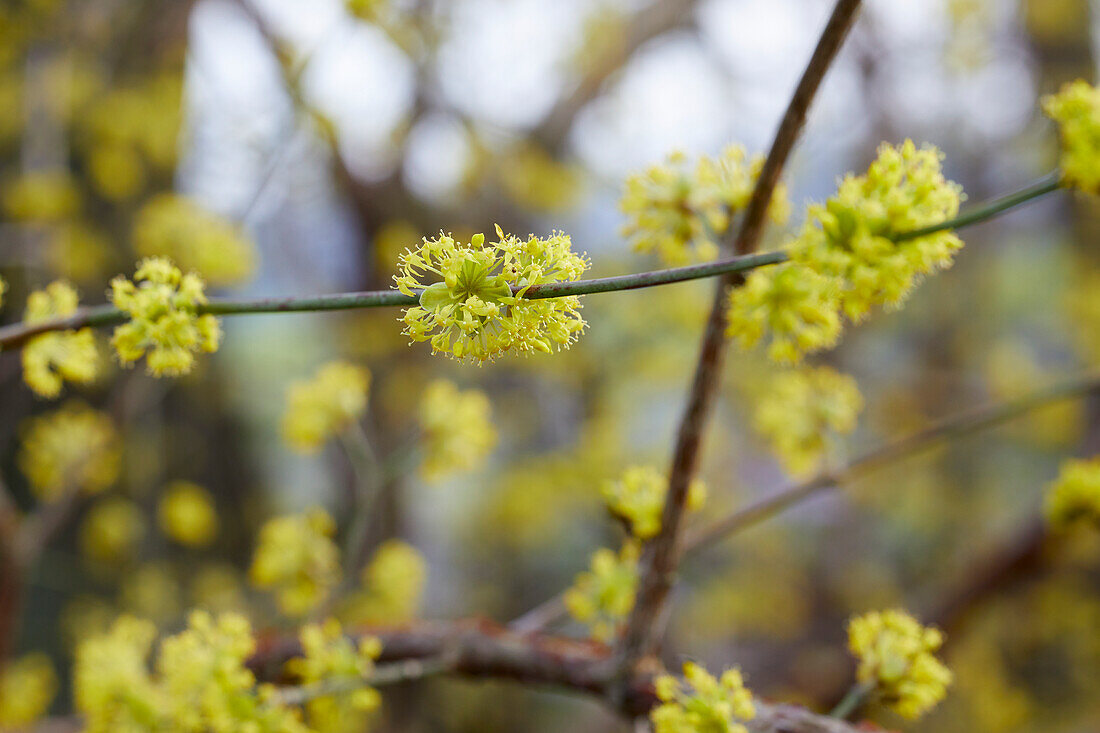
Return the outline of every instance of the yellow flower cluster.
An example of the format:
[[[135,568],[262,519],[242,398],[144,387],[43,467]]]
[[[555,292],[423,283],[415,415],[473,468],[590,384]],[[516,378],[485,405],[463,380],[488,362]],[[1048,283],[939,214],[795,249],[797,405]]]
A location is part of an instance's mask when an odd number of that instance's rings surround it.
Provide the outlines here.
[[[197,610],[190,615],[187,629],[162,641],[155,663],[156,674],[151,674],[146,664],[157,632],[153,623],[128,616],[120,617],[106,634],[87,639],[78,647],[74,671],[74,698],[89,733],[176,731],[183,733],[229,733],[245,730],[261,733],[309,733],[296,709],[281,704],[267,687],[259,686],[244,663],[255,649],[249,620],[237,614],[224,614],[217,618]]]
[[[728,669],[717,679],[701,666],[690,661],[683,664],[684,683],[675,677],[667,674],[659,676],[655,681],[656,694],[661,703],[650,712],[650,718],[656,733],[748,733],[741,721],[754,719],[756,713],[750,691],[744,687],[741,672],[736,669]]]
[[[941,172],[942,153],[932,145],[918,148],[910,139],[898,146],[883,144],[865,176],[847,175],[840,183],[837,194],[821,206],[811,207],[805,227],[791,250],[792,259],[840,282],[840,305],[850,320],[859,321],[876,305],[900,306],[921,277],[951,266],[954,253],[964,245],[952,230],[896,241],[897,235],[946,222],[957,215],[962,197],[961,186],[946,179]]]
[[[1100,527],[1100,457],[1087,460],[1069,460],[1063,463],[1058,478],[1047,487],[1044,504],[1044,511],[1047,521],[1056,528],[1063,528],[1079,523]]]
[[[747,206],[764,160],[761,154],[748,159],[745,150],[739,146],[728,146],[717,160],[702,155],[692,170],[684,153],[672,153],[663,165],[657,165],[627,178],[620,208],[628,220],[622,231],[638,252],[654,252],[667,266],[682,266],[694,261],[714,260],[719,254],[719,237],[726,232],[734,215]],[[790,213],[785,187],[778,185],[769,208],[770,217],[779,224],[785,222]]]
[[[249,278],[255,269],[256,259],[255,246],[236,225],[202,207],[190,198],[172,193],[163,193],[155,196],[143,205],[136,215],[133,226],[133,245],[137,254],[143,257],[163,256],[178,264],[181,269],[201,273],[211,286],[233,285]]]
[[[936,629],[923,627],[913,617],[901,610],[888,610],[880,612],[872,612],[853,618],[848,625],[849,647],[858,660],[857,679],[862,683],[875,685],[875,692],[882,701],[903,717],[915,719],[936,705],[945,696],[947,687],[952,682],[952,674],[933,654],[943,643],[943,635]]]
[[[567,610],[574,619],[589,626],[592,637],[602,641],[610,641],[633,608],[638,582],[638,561],[640,554],[640,545],[635,541],[627,541],[618,554],[608,548],[601,548],[592,555],[590,569],[577,575],[573,585],[565,593],[564,600]]]
[[[422,432],[423,456],[420,473],[427,481],[437,481],[452,473],[472,470],[481,464],[497,443],[497,432],[491,420],[491,408],[488,397],[479,390],[461,390],[452,382],[443,379],[434,381],[425,388],[419,404],[419,421]]]
[[[96,378],[99,355],[92,329],[85,328],[77,330],[53,331],[31,338],[24,347],[22,355],[24,378],[27,385],[40,396],[52,398],[60,394],[64,380],[77,383],[88,383]],[[55,281],[42,290],[32,292],[28,298],[24,321],[29,324],[71,315],[76,312],[79,305],[78,295],[71,285],[62,281]]]
[[[182,544],[192,546],[204,546],[210,544],[215,538],[218,528],[218,519],[213,497],[205,488],[188,481],[174,481],[166,487],[158,505],[158,523],[164,533],[172,539]]]
[[[946,222],[957,214],[962,195],[960,186],[945,179],[941,171],[942,154],[930,145],[918,149],[909,139],[899,146],[882,145],[865,176],[848,175],[840,184],[837,194],[823,205],[811,206],[804,228],[789,247],[791,262],[751,273],[743,287],[734,289],[730,296],[728,335],[747,349],[769,336],[769,357],[781,363],[795,363],[805,354],[835,345],[841,330],[841,312],[854,322],[863,319],[874,305],[899,306],[922,277],[950,266],[954,254],[963,244],[952,231],[942,231],[915,238],[898,238],[902,234]]]
[[[82,552],[91,559],[106,563],[115,563],[132,555],[135,547],[145,534],[146,522],[139,507],[131,500],[120,497],[112,497],[103,500],[94,505],[83,520],[79,536]]]
[[[376,638],[364,637],[357,645],[343,634],[340,623],[331,619],[322,624],[309,624],[300,629],[300,638],[304,656],[287,662],[287,671],[305,685],[327,682],[358,682],[369,678],[374,668],[374,660],[381,654],[382,646]],[[306,704],[309,725],[313,730],[325,733],[340,733],[367,730],[367,716],[381,705],[381,696],[376,690],[364,684],[349,692],[315,697]]]
[[[420,605],[427,577],[427,565],[425,559],[415,547],[401,540],[394,539],[381,543],[361,575],[361,590],[351,595],[342,605],[341,617],[352,623],[397,623],[407,621],[415,617]]]
[[[1089,193],[1100,193],[1100,91],[1082,79],[1064,85],[1057,94],[1045,97],[1042,101],[1043,111],[1058,124],[1061,138],[1061,150],[1060,165],[1064,182]]]
[[[80,192],[70,171],[43,170],[27,173],[7,183],[0,194],[0,203],[5,214],[13,220],[30,223],[54,223],[70,218],[78,212],[81,206]]]
[[[855,380],[828,367],[821,366],[781,372],[772,377],[755,405],[753,423],[755,430],[769,441],[773,450],[789,473],[796,476],[803,476],[819,468],[829,453],[830,446],[837,435],[851,433],[856,426],[857,417],[863,406],[863,401]]]
[[[334,521],[328,513],[318,507],[304,513],[279,517],[269,520],[261,527],[250,570],[250,581],[259,588],[273,590],[280,611],[291,616],[300,616],[306,614],[325,598],[340,579],[339,552],[332,538],[335,531]]]
[[[115,482],[120,470],[121,448],[117,433],[109,416],[75,400],[67,403],[56,411],[28,419],[21,429],[21,447],[17,459],[19,467],[26,476],[33,492],[40,501],[54,501],[76,490],[90,494],[98,493]]]
[[[743,349],[750,349],[765,338],[768,342],[768,358],[778,363],[789,364],[798,362],[804,354],[830,348],[836,344],[843,329],[837,305],[839,287],[833,279],[817,273],[809,267],[795,263],[785,263],[774,267],[753,270],[742,285],[730,292],[727,335],[736,339]]]
[[[366,409],[371,376],[367,369],[344,361],[333,361],[322,366],[311,379],[294,382],[287,391],[287,405],[282,420],[282,433],[285,440],[295,450],[305,453],[315,452],[327,441],[346,429],[361,417]]]
[[[579,313],[581,307],[578,296],[531,300],[522,297],[529,286],[577,280],[589,266],[589,260],[572,252],[569,236],[555,232],[548,240],[532,236],[527,241],[504,233],[497,227],[498,241],[486,246],[484,234],[475,234],[469,243],[462,243],[447,235],[424,241],[414,250],[407,250],[399,257],[399,274],[394,276],[398,290],[407,295],[419,294],[419,305],[407,309],[404,314],[405,332],[413,341],[430,341],[433,352],[445,352],[458,359],[470,358],[482,363],[510,350],[550,353],[553,347],[569,346],[586,326]]]
[[[45,714],[57,692],[58,682],[53,666],[48,657],[41,653],[30,653],[0,666],[0,730],[17,730],[27,728]]]
[[[131,320],[115,329],[112,342],[121,362],[127,366],[147,355],[148,372],[156,376],[189,374],[194,364],[194,353],[200,351],[211,353],[217,351],[221,334],[219,320],[211,314],[199,315],[197,309],[207,301],[202,280],[193,273],[184,274],[168,260],[163,258],[149,258],[140,262],[133,281],[120,276],[112,280],[110,297],[115,306],[129,315]]]
[[[604,482],[601,492],[604,500],[611,512],[629,523],[631,533],[639,539],[644,540],[653,537],[660,532],[662,513],[668,489],[668,478],[653,466],[633,466],[627,468],[618,480]],[[705,503],[707,491],[704,483],[697,479],[689,487],[687,506],[690,510],[697,510]]]

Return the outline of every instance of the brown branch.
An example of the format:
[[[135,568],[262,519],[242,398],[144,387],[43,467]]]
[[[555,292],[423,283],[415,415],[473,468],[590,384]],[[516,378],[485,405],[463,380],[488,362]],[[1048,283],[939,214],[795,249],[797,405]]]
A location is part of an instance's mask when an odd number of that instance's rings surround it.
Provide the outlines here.
[[[355,632],[355,636],[372,636],[381,640],[383,649],[378,664],[387,665],[413,660],[435,661],[429,672],[473,678],[507,679],[528,685],[544,685],[596,696],[606,700],[616,680],[611,648],[598,642],[564,638],[541,634],[518,634],[483,618],[454,621],[423,621],[399,627],[362,627]],[[856,725],[819,715],[799,707],[757,701],[757,717],[747,725],[755,733],[851,733],[876,729]],[[260,639],[257,651],[248,664],[261,680],[276,680],[285,661],[301,652],[297,639],[283,636]],[[638,669],[633,672],[616,706],[622,714],[632,717],[644,716],[657,702],[653,688],[654,671]]]
[[[641,574],[636,602],[617,651],[617,665],[624,675],[643,657],[652,652],[660,632],[659,625],[680,555],[681,528],[689,486],[696,473],[700,444],[717,389],[725,349],[726,313],[726,293],[738,280],[737,276],[724,276],[718,284],[698,360],[692,388],[678,433],[660,531],[647,545],[641,563]],[[860,0],[838,0],[780,124],[734,243],[734,253],[741,254],[755,251],[764,227],[767,210],[782,171],[804,124],[810,105],[827,71],[851,28],[860,5]]]

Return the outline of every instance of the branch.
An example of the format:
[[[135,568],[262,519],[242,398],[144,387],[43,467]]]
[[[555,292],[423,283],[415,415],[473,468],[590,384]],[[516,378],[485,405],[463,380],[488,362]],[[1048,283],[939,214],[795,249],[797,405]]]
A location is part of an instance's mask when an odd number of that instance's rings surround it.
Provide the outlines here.
[[[659,634],[658,626],[679,560],[681,529],[689,486],[696,473],[700,443],[718,387],[725,346],[726,316],[725,300],[728,288],[736,283],[736,274],[726,274],[720,279],[701,348],[692,388],[677,436],[660,532],[647,544],[641,563],[639,590],[618,649],[616,664],[624,675],[643,657],[652,651]],[[735,254],[742,255],[755,251],[765,223],[766,213],[782,170],[804,124],[809,107],[827,71],[849,31],[860,6],[860,0],[838,0],[784,115],[756,185],[733,248]]]
[[[740,531],[764,522],[809,499],[838,488],[876,470],[916,455],[956,438],[960,438],[1007,422],[1062,400],[1078,398],[1100,389],[1100,371],[1093,371],[1062,381],[1012,400],[985,405],[950,416],[924,429],[866,452],[839,469],[825,472],[804,482],[792,485],[772,495],[690,532],[684,542],[684,557],[692,557]],[[535,607],[513,621],[508,627],[517,632],[535,632],[566,618],[566,610],[560,593]],[[955,614],[944,609],[956,604],[947,601],[941,610],[929,615],[941,629],[949,625],[948,617]],[[990,568],[998,565],[994,559],[985,564]],[[1012,547],[1019,547],[1026,544],[1021,540]],[[1002,566],[1011,563],[1002,558]]]
[[[759,267],[782,263],[788,260],[787,252],[780,251],[737,255],[706,263],[570,282],[550,283],[531,286],[521,297],[539,299],[631,290],[721,276],[738,275]],[[417,298],[392,290],[354,292],[298,297],[281,297],[246,300],[214,299],[199,309],[203,314],[230,315],[346,310],[380,307],[408,307],[417,303]],[[79,308],[73,315],[26,324],[21,322],[0,327],[0,350],[22,347],[28,339],[46,332],[96,326],[118,325],[126,320],[126,315],[109,304]],[[895,234],[894,241],[902,241],[944,230],[962,228],[985,221],[1018,206],[1059,189],[1060,174],[1054,173],[1018,191],[963,213],[956,218],[917,230]]]
[[[538,634],[518,634],[482,618],[456,621],[424,621],[400,627],[359,628],[354,636],[374,636],[383,644],[377,672],[382,676],[362,681],[364,685],[445,674],[473,678],[507,679],[530,685],[546,685],[607,699],[615,679],[611,648],[599,643]],[[746,726],[755,733],[851,733],[877,730],[864,724],[856,726],[791,705],[780,705],[756,701],[757,717]],[[284,662],[302,651],[294,638],[279,636],[260,640],[257,651],[248,664],[260,679],[273,679]],[[658,702],[653,691],[653,671],[634,672],[617,707],[620,712],[631,717],[644,716]],[[299,688],[287,688],[291,700],[307,699],[310,693]]]

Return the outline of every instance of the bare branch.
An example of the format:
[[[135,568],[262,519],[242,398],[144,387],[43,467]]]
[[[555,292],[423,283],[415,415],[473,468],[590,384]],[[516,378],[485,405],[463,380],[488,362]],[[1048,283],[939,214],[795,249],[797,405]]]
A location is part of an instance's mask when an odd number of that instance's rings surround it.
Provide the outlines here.
[[[678,431],[660,532],[646,547],[641,563],[641,577],[636,601],[619,646],[617,664],[623,675],[653,649],[660,632],[659,623],[679,560],[681,531],[689,487],[696,473],[700,445],[718,385],[725,348],[726,312],[725,304],[727,289],[737,282],[737,275],[720,278],[708,321],[687,406]],[[743,254],[755,251],[764,226],[767,211],[780,175],[803,126],[811,103],[827,71],[851,28],[860,5],[860,0],[838,0],[780,124],[734,243],[734,253]]]

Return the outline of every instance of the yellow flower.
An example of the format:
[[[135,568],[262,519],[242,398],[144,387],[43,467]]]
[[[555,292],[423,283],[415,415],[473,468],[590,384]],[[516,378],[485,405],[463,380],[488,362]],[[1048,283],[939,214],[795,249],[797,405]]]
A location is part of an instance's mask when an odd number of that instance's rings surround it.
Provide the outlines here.
[[[471,470],[480,465],[496,444],[497,433],[491,421],[491,408],[487,395],[477,390],[460,391],[454,383],[446,380],[436,380],[429,384],[421,397],[419,413],[424,455],[421,472],[426,480],[436,481],[451,473]]]
[[[30,339],[23,349],[22,358],[25,383],[38,395],[51,398],[60,394],[64,380],[79,383],[88,383],[96,378],[99,357],[92,328],[84,328],[77,330],[51,331]],[[29,324],[71,315],[76,312],[79,304],[77,292],[67,282],[55,281],[42,290],[32,292],[28,298],[24,321]]]
[[[650,711],[650,718],[656,733],[748,733],[741,721],[755,718],[755,709],[750,691],[744,687],[742,676],[738,669],[728,669],[717,679],[699,665],[689,661],[683,664],[684,682],[668,674],[657,677],[655,681],[656,694],[661,703]]]
[[[281,611],[289,616],[300,616],[306,614],[322,601],[339,581],[340,573],[338,550],[332,539],[335,529],[334,522],[327,512],[319,508],[314,508],[303,514],[291,515],[271,519],[261,527],[250,570],[250,580],[256,587],[272,590]]]
[[[4,302],[4,296],[8,288],[7,284],[1,276],[0,278],[0,307],[2,307]]]
[[[58,682],[53,666],[48,657],[41,653],[29,653],[0,667],[0,728],[7,730],[28,727],[45,714],[57,692]]]
[[[170,193],[163,193],[155,196],[145,203],[136,215],[133,226],[133,240],[135,251],[142,257],[164,257],[173,261],[183,270],[202,273],[207,282],[213,286],[233,285],[249,278],[255,269],[256,259],[255,246],[236,225],[200,206],[190,198]]]
[[[362,416],[366,408],[371,376],[365,368],[343,361],[333,361],[322,366],[312,379],[294,382],[287,392],[287,404],[282,421],[282,436],[293,449],[306,453],[315,452],[328,440],[345,430]]]
[[[577,575],[573,585],[565,593],[564,600],[567,610],[574,619],[589,626],[592,637],[601,641],[608,641],[616,634],[619,626],[633,609],[638,580],[638,561],[641,546],[632,540],[625,543],[618,554],[608,548],[601,548],[592,555],[590,569]]]
[[[286,670],[303,684],[346,681],[355,683],[369,678],[374,668],[374,660],[381,654],[382,646],[374,637],[365,637],[356,644],[344,634],[338,621],[331,619],[323,624],[308,624],[301,629],[300,636],[304,657],[289,660]],[[309,701],[306,706],[310,727],[315,730],[335,733],[366,730],[368,714],[380,707],[382,697],[376,690],[365,684],[343,694],[318,696]]]
[[[1064,182],[1089,193],[1100,193],[1100,91],[1082,79],[1064,85],[1057,94],[1044,97],[1042,103],[1043,111],[1058,124],[1061,140],[1061,152],[1060,165]]]
[[[1044,504],[1044,512],[1047,520],[1053,527],[1061,529],[1076,524],[1090,524],[1100,528],[1100,457],[1086,460],[1067,460],[1062,465],[1058,478],[1047,486]]]
[[[945,696],[947,687],[952,681],[952,674],[933,654],[943,643],[943,636],[937,629],[923,627],[913,617],[901,610],[888,610],[880,612],[872,612],[853,618],[848,625],[849,647],[858,660],[857,679],[862,683],[875,685],[875,692],[882,701],[903,717],[914,719],[931,709]]]
[[[763,339],[768,339],[768,356],[773,361],[786,364],[799,362],[805,354],[829,348],[836,344],[841,333],[839,289],[835,280],[819,274],[810,268],[796,263],[785,263],[774,267],[754,270],[742,285],[731,290],[729,298],[727,337],[736,339],[743,349],[750,349]]]
[[[405,333],[414,341],[430,341],[433,352],[444,352],[458,359],[470,358],[481,363],[509,350],[549,353],[553,347],[566,347],[574,341],[586,325],[580,315],[579,296],[531,300],[522,296],[531,285],[576,281],[589,266],[587,258],[573,253],[569,236],[556,232],[548,240],[532,236],[526,241],[504,233],[497,227],[498,242],[486,245],[484,234],[475,234],[467,245],[441,233],[438,239],[425,240],[414,250],[405,250],[398,263],[399,274],[394,276],[398,290],[407,295],[419,294],[419,305],[405,309]]]
[[[662,513],[668,489],[668,481],[665,475],[652,466],[633,466],[626,469],[619,480],[605,482],[602,491],[602,495],[611,512],[629,523],[633,536],[643,540],[653,537],[660,531]],[[689,489],[687,507],[693,510],[700,508],[706,500],[706,488],[701,480],[694,480]]]
[[[107,235],[89,224],[81,222],[68,222],[51,227],[48,234],[44,257],[50,271],[55,272],[66,278],[80,282],[98,282],[103,278],[113,254],[113,244]]]
[[[115,563],[133,555],[135,547],[145,533],[145,520],[138,506],[130,500],[118,496],[99,501],[88,513],[84,519],[80,531],[80,543],[82,551],[90,558],[105,563]]]
[[[133,198],[143,190],[147,183],[147,171],[140,155],[134,147],[126,143],[102,142],[91,149],[87,156],[87,169],[89,180],[100,195],[111,201],[125,201]]]
[[[352,595],[344,604],[340,616],[349,622],[358,624],[397,623],[407,621],[415,617],[419,608],[427,577],[426,561],[416,548],[402,540],[392,539],[381,544],[361,575],[362,590]]]
[[[119,473],[121,456],[119,439],[110,417],[78,401],[70,401],[56,411],[29,419],[21,428],[22,443],[17,459],[20,468],[26,476],[35,495],[40,501],[53,501],[73,491],[81,491],[90,494],[98,493],[114,483]]]
[[[155,730],[160,723],[163,697],[148,673],[146,661],[157,633],[152,623],[125,615],[116,621],[107,633],[87,639],[79,645],[75,658],[73,678],[75,706],[82,716],[87,733],[115,733],[119,731],[138,731]]]
[[[185,275],[168,260],[161,258],[149,258],[140,262],[133,281],[120,276],[111,281],[111,299],[115,306],[129,315],[131,320],[115,329],[112,342],[121,362],[128,366],[148,353],[147,366],[150,374],[175,376],[190,372],[194,364],[194,353],[200,351],[211,353],[217,350],[221,335],[219,321],[212,315],[198,315],[198,308],[207,302],[202,280],[192,272]]]
[[[0,202],[5,213],[14,220],[33,223],[46,223],[57,222],[71,217],[77,213],[81,205],[80,194],[73,176],[67,171],[38,171],[25,174],[7,184],[0,195]]]
[[[662,262],[669,266],[682,266],[694,261],[715,259],[719,253],[719,237],[726,232],[734,215],[747,206],[764,160],[763,156],[757,155],[746,161],[746,152],[739,146],[728,146],[717,160],[702,156],[691,170],[685,155],[673,152],[664,163],[628,177],[619,207],[628,219],[622,234],[631,240],[637,252],[656,252]],[[779,184],[774,192],[768,215],[778,223],[784,222],[790,213],[785,188]]]
[[[838,280],[842,309],[851,320],[861,320],[874,305],[899,306],[923,276],[951,266],[954,254],[964,243],[951,231],[941,231],[921,237],[896,240],[897,235],[948,221],[957,215],[962,195],[961,186],[945,179],[941,171],[942,152],[932,146],[918,148],[909,140],[898,146],[883,144],[865,176],[846,175],[835,196],[821,206],[812,206],[803,230],[790,249],[792,259],[823,275]]]
[[[167,486],[158,506],[158,520],[161,528],[167,536],[182,544],[194,546],[204,546],[210,544],[216,536],[218,527],[218,518],[212,495],[205,489],[198,485],[187,481],[175,481]]]
[[[857,417],[863,406],[862,397],[853,378],[823,366],[782,372],[773,377],[755,406],[753,424],[756,431],[768,439],[774,451],[790,474],[803,476],[819,468],[836,436],[852,432],[856,426]]]

